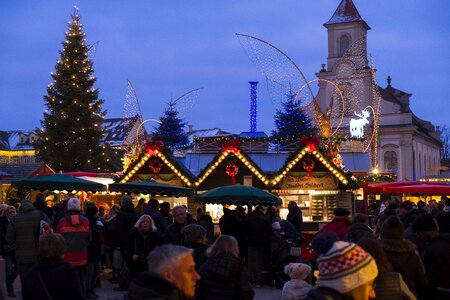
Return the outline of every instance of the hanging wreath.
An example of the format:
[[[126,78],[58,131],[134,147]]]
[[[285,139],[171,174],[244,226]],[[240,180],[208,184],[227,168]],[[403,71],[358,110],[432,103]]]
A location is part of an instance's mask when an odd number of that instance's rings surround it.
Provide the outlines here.
[[[158,176],[158,174],[161,170],[163,166],[162,162],[158,159],[154,158],[155,159],[150,160],[149,165],[148,164],[150,171],[154,174],[153,178],[156,179]]]
[[[303,169],[304,169],[308,172],[308,176],[311,177],[312,177],[312,170],[314,169],[315,165],[314,161],[310,158],[306,158],[306,159],[302,161]]]
[[[234,163],[229,163],[226,167],[226,174],[231,177],[233,185],[235,185],[236,184],[235,177],[237,175],[238,171],[239,170],[237,165]]]

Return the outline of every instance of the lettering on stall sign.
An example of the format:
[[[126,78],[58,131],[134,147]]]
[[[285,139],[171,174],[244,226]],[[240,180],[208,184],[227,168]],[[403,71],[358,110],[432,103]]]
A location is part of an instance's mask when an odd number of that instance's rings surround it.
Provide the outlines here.
[[[285,177],[281,185],[281,189],[301,189],[308,190],[306,189],[315,190],[333,190],[337,188],[336,184],[333,177],[329,174],[321,178],[309,177],[308,176],[302,177],[295,177],[288,175]]]

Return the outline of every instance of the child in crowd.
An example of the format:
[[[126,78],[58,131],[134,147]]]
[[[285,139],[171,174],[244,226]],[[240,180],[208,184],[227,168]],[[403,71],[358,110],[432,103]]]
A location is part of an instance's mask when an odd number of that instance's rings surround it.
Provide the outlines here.
[[[306,264],[300,263],[290,263],[284,267],[285,274],[289,276],[290,280],[284,284],[282,292],[282,300],[304,299],[312,287],[310,283],[311,281],[311,267]]]

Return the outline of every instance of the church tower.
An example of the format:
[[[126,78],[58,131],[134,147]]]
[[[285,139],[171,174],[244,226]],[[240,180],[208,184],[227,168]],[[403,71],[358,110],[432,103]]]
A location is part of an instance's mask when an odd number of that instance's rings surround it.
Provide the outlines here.
[[[327,65],[323,64],[321,69],[316,75],[319,80],[319,90],[316,98],[318,106],[324,114],[333,107],[333,111],[331,123],[335,125],[340,124],[340,128],[348,128],[350,120],[355,117],[355,113],[361,114],[361,111],[372,104],[372,96],[371,71],[368,65],[367,48],[367,32],[370,28],[367,23],[363,20],[352,0],[342,0],[332,16],[323,26],[327,28],[328,34],[328,50]],[[335,87],[339,88],[341,94],[337,92]]]
[[[351,45],[357,41],[363,39],[367,42],[367,31],[371,29],[366,22],[361,17],[352,0],[342,0],[330,20],[324,24],[328,32],[328,48],[327,71],[332,71],[337,61],[343,58],[344,55]],[[364,56],[367,63],[367,45],[365,42],[363,46],[365,51]]]

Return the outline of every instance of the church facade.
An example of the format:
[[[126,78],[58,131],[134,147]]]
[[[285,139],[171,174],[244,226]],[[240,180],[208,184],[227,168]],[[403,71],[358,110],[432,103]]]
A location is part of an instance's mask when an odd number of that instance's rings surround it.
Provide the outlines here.
[[[352,0],[342,0],[332,17],[324,25],[328,32],[328,51],[327,64],[316,74],[319,84],[319,89],[316,99],[320,110],[324,113],[331,107],[342,107],[336,104],[343,100],[343,111],[338,111],[331,115],[332,123],[341,123],[341,131],[349,132],[351,120],[361,115],[364,110],[371,111],[370,123],[367,128],[366,140],[372,140],[370,147],[362,142],[343,142],[340,148],[341,152],[369,152],[372,157],[372,167],[377,167],[380,172],[388,172],[396,174],[399,181],[410,180],[418,180],[423,177],[428,176],[439,175],[440,163],[440,150],[442,145],[439,132],[432,123],[421,119],[411,111],[410,104],[411,94],[393,87],[391,77],[388,78],[386,87],[379,86],[374,79],[375,71],[367,55],[367,33],[370,28],[360,15]],[[335,85],[342,93],[342,99],[337,95]]]

